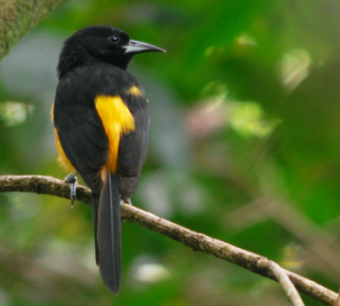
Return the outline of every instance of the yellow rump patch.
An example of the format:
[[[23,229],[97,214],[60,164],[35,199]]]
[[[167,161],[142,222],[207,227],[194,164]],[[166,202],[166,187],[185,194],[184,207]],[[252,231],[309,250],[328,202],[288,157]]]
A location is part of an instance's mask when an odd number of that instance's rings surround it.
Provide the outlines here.
[[[116,172],[117,168],[118,151],[120,139],[122,135],[129,133],[135,130],[135,123],[134,118],[128,108],[123,101],[119,96],[107,96],[101,95],[96,97],[95,101],[95,105],[100,118],[101,118],[105,131],[109,141],[109,159],[107,164],[107,168],[110,173]],[[137,86],[136,89],[140,92]]]
[[[127,92],[128,94],[133,95],[138,97],[142,97],[142,94],[140,90],[137,86],[133,85],[135,86],[130,87]]]
[[[58,163],[68,172],[74,173],[75,171],[75,170],[68,158],[66,156],[60,142],[58,134],[56,128],[54,128],[55,136],[55,141],[59,156],[57,159]]]
[[[54,120],[54,104],[52,104],[52,107],[50,113],[50,119],[52,123]]]
[[[55,136],[55,142],[59,155],[57,159],[58,163],[68,172],[70,172],[74,173],[75,171],[75,170],[68,158],[66,156],[60,142],[58,133],[57,132],[56,128],[54,128]],[[50,113],[51,120],[53,123],[54,119],[54,104],[52,104],[52,107]]]

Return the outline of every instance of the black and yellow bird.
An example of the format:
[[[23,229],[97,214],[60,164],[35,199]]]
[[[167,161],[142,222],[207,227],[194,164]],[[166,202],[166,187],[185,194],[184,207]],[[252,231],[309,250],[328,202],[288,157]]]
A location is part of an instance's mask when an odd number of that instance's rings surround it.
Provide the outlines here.
[[[95,233],[95,247],[96,261],[105,284],[115,294],[119,293],[121,277],[121,203],[129,202],[138,183],[147,152],[149,119],[148,107],[144,91],[138,80],[126,71],[129,63],[135,54],[152,51],[166,51],[155,46],[132,40],[121,30],[108,26],[89,26],[78,31],[66,40],[59,59],[58,70],[59,82],[56,92],[55,102],[52,109],[52,116],[60,164],[71,174],[65,179],[71,183],[76,182],[76,174],[79,173],[92,191],[92,202]],[[75,185],[71,186],[71,198],[73,203],[75,195]]]

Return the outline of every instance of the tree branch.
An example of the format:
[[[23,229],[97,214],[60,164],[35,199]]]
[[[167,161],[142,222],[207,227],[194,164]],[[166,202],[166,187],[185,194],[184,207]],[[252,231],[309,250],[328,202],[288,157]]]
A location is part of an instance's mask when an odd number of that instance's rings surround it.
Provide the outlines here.
[[[240,266],[255,273],[279,282],[280,277],[273,269],[272,265],[266,258],[259,255],[242,249],[200,233],[193,231],[135,207],[128,205],[122,205],[122,217],[130,221],[166,236],[187,246],[195,250],[207,253]],[[43,176],[0,176],[0,192],[10,192],[14,191],[27,192],[31,192],[41,194],[48,194],[65,198],[69,198],[70,194],[69,185],[63,181],[51,177]],[[336,303],[338,294],[310,280],[290,271],[280,268],[289,278],[298,290],[327,305],[333,305]],[[91,199],[91,190],[82,186],[77,186],[77,200],[90,205]]]
[[[67,0],[0,0],[0,59],[7,54],[10,49],[28,32],[31,30],[51,12]]]

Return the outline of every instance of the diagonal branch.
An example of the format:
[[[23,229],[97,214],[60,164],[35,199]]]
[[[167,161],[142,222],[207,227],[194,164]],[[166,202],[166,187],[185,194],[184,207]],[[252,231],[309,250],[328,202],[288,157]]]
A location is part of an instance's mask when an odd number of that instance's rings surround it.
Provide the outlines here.
[[[122,205],[122,216],[123,218],[152,230],[179,242],[195,250],[207,253],[240,266],[250,271],[268,278],[278,281],[277,274],[273,272],[272,266],[266,258],[259,255],[242,249],[227,243],[197,232],[193,231],[135,207],[128,205]],[[65,198],[69,198],[70,194],[68,184],[61,180],[45,176],[0,176],[0,192],[10,192],[14,191],[27,192],[31,192],[41,194],[48,194]],[[298,290],[327,305],[335,305],[338,294],[310,280],[288,270],[282,269]],[[88,188],[81,186],[77,186],[77,199],[82,202],[90,204],[91,198],[91,192]]]

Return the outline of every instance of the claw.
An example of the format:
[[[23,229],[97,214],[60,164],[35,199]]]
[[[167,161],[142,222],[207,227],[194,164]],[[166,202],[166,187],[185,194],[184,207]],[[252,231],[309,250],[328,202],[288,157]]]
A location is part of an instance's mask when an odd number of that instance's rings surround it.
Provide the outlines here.
[[[76,189],[78,182],[77,177],[77,173],[73,174],[74,173],[70,173],[66,178],[65,176],[65,180],[68,184],[69,182],[70,188],[71,208],[73,208],[75,199],[76,199]]]

